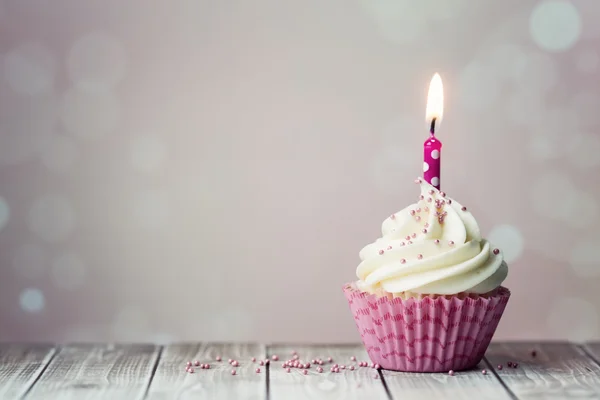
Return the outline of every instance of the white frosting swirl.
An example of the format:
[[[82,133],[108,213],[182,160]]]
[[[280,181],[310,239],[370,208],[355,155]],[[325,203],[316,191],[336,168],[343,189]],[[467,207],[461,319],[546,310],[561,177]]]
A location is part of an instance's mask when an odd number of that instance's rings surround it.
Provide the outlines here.
[[[357,269],[358,280],[357,285],[360,289],[371,292],[380,289],[390,293],[409,292],[421,294],[451,295],[463,292],[474,293],[486,293],[500,286],[507,276],[508,268],[503,259],[502,253],[482,237],[477,222],[467,209],[421,179],[421,196],[418,202],[387,218],[382,225],[382,237],[362,249],[360,253],[361,262]]]

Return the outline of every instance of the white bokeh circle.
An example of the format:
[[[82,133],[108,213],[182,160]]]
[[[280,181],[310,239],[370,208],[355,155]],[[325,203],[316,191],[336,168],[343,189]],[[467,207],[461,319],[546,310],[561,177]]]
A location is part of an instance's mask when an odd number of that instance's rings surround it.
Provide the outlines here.
[[[576,60],[576,67],[578,71],[587,74],[593,74],[597,72],[600,64],[600,57],[598,53],[595,49],[586,49],[577,55]]]
[[[50,194],[51,195],[45,195],[37,199],[33,204],[29,212],[28,224],[31,231],[47,242],[57,242],[65,240],[72,232],[74,228],[76,218],[74,209],[69,200],[63,196]]]
[[[559,81],[559,68],[556,61],[550,55],[537,52],[534,52],[526,55],[518,67],[514,69],[515,74],[513,78],[520,89],[536,93],[540,92],[545,93],[554,87]]]
[[[502,79],[513,79],[519,74],[527,60],[527,50],[517,44],[509,43],[499,43],[488,50],[486,57],[487,62],[492,70],[494,75]]]
[[[167,157],[167,148],[163,139],[157,135],[141,135],[134,138],[131,145],[131,164],[137,171],[149,173],[157,171],[165,164]]]
[[[558,52],[567,50],[574,46],[574,45],[580,37],[582,32],[582,23],[580,14],[575,5],[569,1],[563,0],[546,0],[538,3],[535,7],[530,17],[529,24],[530,33],[534,42],[541,48],[547,51],[554,52]]]
[[[598,264],[598,238],[582,238],[576,242],[570,254],[569,263],[576,274],[581,278],[591,278],[600,277],[600,267]]]
[[[30,243],[28,244],[24,244],[16,249],[13,257],[12,264],[16,274],[25,278],[32,279],[36,279],[42,277],[46,270],[47,254],[43,247]]]
[[[65,94],[63,100],[61,118],[66,129],[70,132],[78,136],[86,138],[94,138],[113,132],[118,123],[120,115],[120,106],[116,97],[113,92],[100,90],[96,91],[89,91],[74,87],[72,87]]]
[[[0,231],[2,231],[8,223],[8,222],[10,218],[10,210],[9,206],[7,202],[4,198],[0,196]]]
[[[19,298],[19,302],[22,310],[32,313],[37,313],[42,311],[45,307],[45,297],[42,291],[36,288],[25,288],[21,293]]]
[[[42,164],[45,167],[49,170],[55,172],[64,172],[69,171],[77,158],[77,147],[73,139],[65,135],[60,135],[56,134],[50,136],[40,155]]]
[[[171,215],[171,210],[167,193],[161,190],[150,190],[138,194],[134,197],[133,214],[136,219],[138,224],[143,228],[153,230],[162,228],[169,222]]]
[[[55,56],[49,48],[41,43],[35,42],[27,42],[9,51],[4,58],[4,77],[9,86],[16,92],[24,95],[35,96],[48,93],[53,89],[55,76],[57,67],[57,62]]]
[[[596,338],[598,334],[598,311],[589,301],[576,297],[559,297],[554,303],[548,316],[547,323],[547,327],[553,336],[561,337],[574,342],[582,342]]]
[[[67,60],[68,75],[72,82],[77,86],[86,90],[96,91],[97,90],[112,90],[122,80],[125,75],[127,66],[127,59],[125,50],[122,44],[117,38],[110,34],[105,32],[93,32],[83,36],[76,40],[69,53]]]
[[[66,253],[53,260],[52,265],[52,276],[55,286],[62,289],[71,290],[77,289],[79,287],[84,283],[86,276],[86,267],[82,259],[77,255],[73,253]]]
[[[496,100],[500,89],[499,82],[493,68],[489,65],[481,62],[472,62],[465,67],[460,76],[459,81],[459,100],[465,109],[476,111],[481,111],[490,108]]]
[[[506,262],[510,263],[518,259],[522,255],[524,248],[524,237],[518,228],[514,226],[506,224],[498,225],[492,228],[488,236],[487,236],[491,245],[501,249]]]

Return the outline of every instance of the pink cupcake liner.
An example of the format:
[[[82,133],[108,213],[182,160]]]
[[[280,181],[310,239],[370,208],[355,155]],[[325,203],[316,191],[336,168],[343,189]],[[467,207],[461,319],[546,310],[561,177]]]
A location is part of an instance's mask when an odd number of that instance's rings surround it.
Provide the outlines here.
[[[482,359],[496,329],[510,296],[510,290],[500,286],[493,294],[481,296],[440,296],[402,299],[375,295],[358,290],[354,284],[344,285],[344,291],[366,350],[372,362],[377,363],[384,369],[409,372],[439,372],[453,370],[464,370],[476,366]]]

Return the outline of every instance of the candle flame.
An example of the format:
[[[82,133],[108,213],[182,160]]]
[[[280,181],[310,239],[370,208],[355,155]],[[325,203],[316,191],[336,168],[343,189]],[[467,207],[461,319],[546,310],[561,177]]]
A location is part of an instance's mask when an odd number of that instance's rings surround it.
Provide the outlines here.
[[[428,125],[431,124],[432,120],[435,119],[438,126],[441,121],[443,116],[443,86],[442,81],[440,76],[437,72],[433,77],[430,84],[429,88],[426,111],[426,120]]]

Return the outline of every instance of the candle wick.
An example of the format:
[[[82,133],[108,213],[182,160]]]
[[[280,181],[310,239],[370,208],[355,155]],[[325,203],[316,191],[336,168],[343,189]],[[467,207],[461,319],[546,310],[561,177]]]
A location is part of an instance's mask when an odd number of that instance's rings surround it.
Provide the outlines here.
[[[435,128],[436,118],[434,117],[431,122],[430,131],[431,136],[434,136],[435,134]]]

